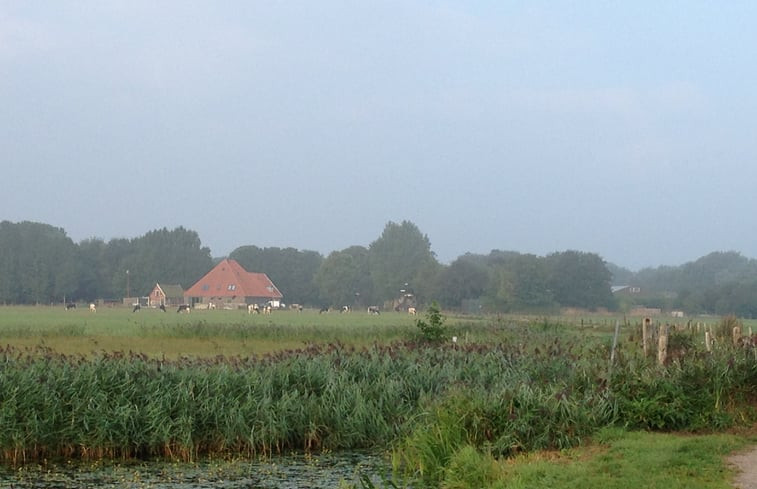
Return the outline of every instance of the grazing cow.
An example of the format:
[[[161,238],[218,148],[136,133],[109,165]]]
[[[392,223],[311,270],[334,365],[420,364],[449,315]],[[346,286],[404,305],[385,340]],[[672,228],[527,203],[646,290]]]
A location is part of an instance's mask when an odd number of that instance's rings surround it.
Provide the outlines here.
[[[248,314],[253,314],[253,313],[257,314],[261,313],[260,312],[258,304],[249,304],[248,307]]]
[[[343,313],[347,313],[351,312],[351,307],[346,305],[342,307],[341,312]]]
[[[76,304],[74,303],[68,303],[65,305],[65,309],[67,310],[76,309]]]
[[[408,310],[408,314],[412,315],[416,315],[417,313],[416,308],[414,307],[409,307]]]
[[[370,314],[375,315],[379,315],[380,313],[379,307],[377,306],[369,306],[367,312]]]
[[[89,306],[89,311],[92,312],[96,312],[96,305],[94,303],[90,303]]]
[[[190,308],[189,304],[180,304],[177,309],[177,313],[185,312],[190,313]]]
[[[158,307],[164,312],[166,312],[166,308],[164,304],[162,304]]]
[[[134,306],[132,312],[137,312],[141,310],[141,308],[140,304],[134,304]]]
[[[319,311],[319,314],[327,313],[329,312],[329,308],[325,306],[323,307],[321,307]]]

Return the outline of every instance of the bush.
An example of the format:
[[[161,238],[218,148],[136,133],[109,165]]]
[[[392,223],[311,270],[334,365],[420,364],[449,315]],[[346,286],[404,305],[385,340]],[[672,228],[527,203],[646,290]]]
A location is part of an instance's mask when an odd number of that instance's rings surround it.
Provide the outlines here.
[[[416,320],[416,326],[420,331],[422,339],[427,342],[434,343],[439,343],[445,341],[448,337],[446,329],[444,325],[445,318],[443,317],[438,305],[435,301],[428,307],[426,314],[426,321],[420,319]]]

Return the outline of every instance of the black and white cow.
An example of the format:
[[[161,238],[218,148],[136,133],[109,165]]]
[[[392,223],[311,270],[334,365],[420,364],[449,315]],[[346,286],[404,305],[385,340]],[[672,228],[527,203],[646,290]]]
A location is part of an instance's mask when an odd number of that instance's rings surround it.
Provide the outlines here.
[[[181,313],[183,312],[190,313],[190,305],[188,304],[180,304],[177,309],[177,313]]]

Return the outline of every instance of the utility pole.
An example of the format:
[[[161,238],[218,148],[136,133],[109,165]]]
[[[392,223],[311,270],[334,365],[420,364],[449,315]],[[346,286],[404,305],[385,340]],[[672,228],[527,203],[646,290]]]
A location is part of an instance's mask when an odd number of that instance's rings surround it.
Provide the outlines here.
[[[127,292],[126,296],[127,298],[130,297],[130,273],[128,269],[126,270],[127,282],[127,288],[126,292]]]

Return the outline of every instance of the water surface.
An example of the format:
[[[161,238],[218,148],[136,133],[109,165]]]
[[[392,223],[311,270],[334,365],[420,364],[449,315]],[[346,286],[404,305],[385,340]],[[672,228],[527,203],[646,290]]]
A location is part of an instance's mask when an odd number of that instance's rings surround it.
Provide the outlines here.
[[[381,456],[374,454],[351,452],[312,455],[298,454],[258,461],[240,460],[233,461],[207,460],[191,464],[159,462],[119,463],[112,462],[70,463],[34,465],[12,468],[6,467],[0,468],[0,488],[59,489],[100,488],[157,489],[209,489],[213,488],[234,489],[292,489],[309,488],[316,489],[337,488],[343,480],[359,488],[358,475],[383,473],[385,466]]]

